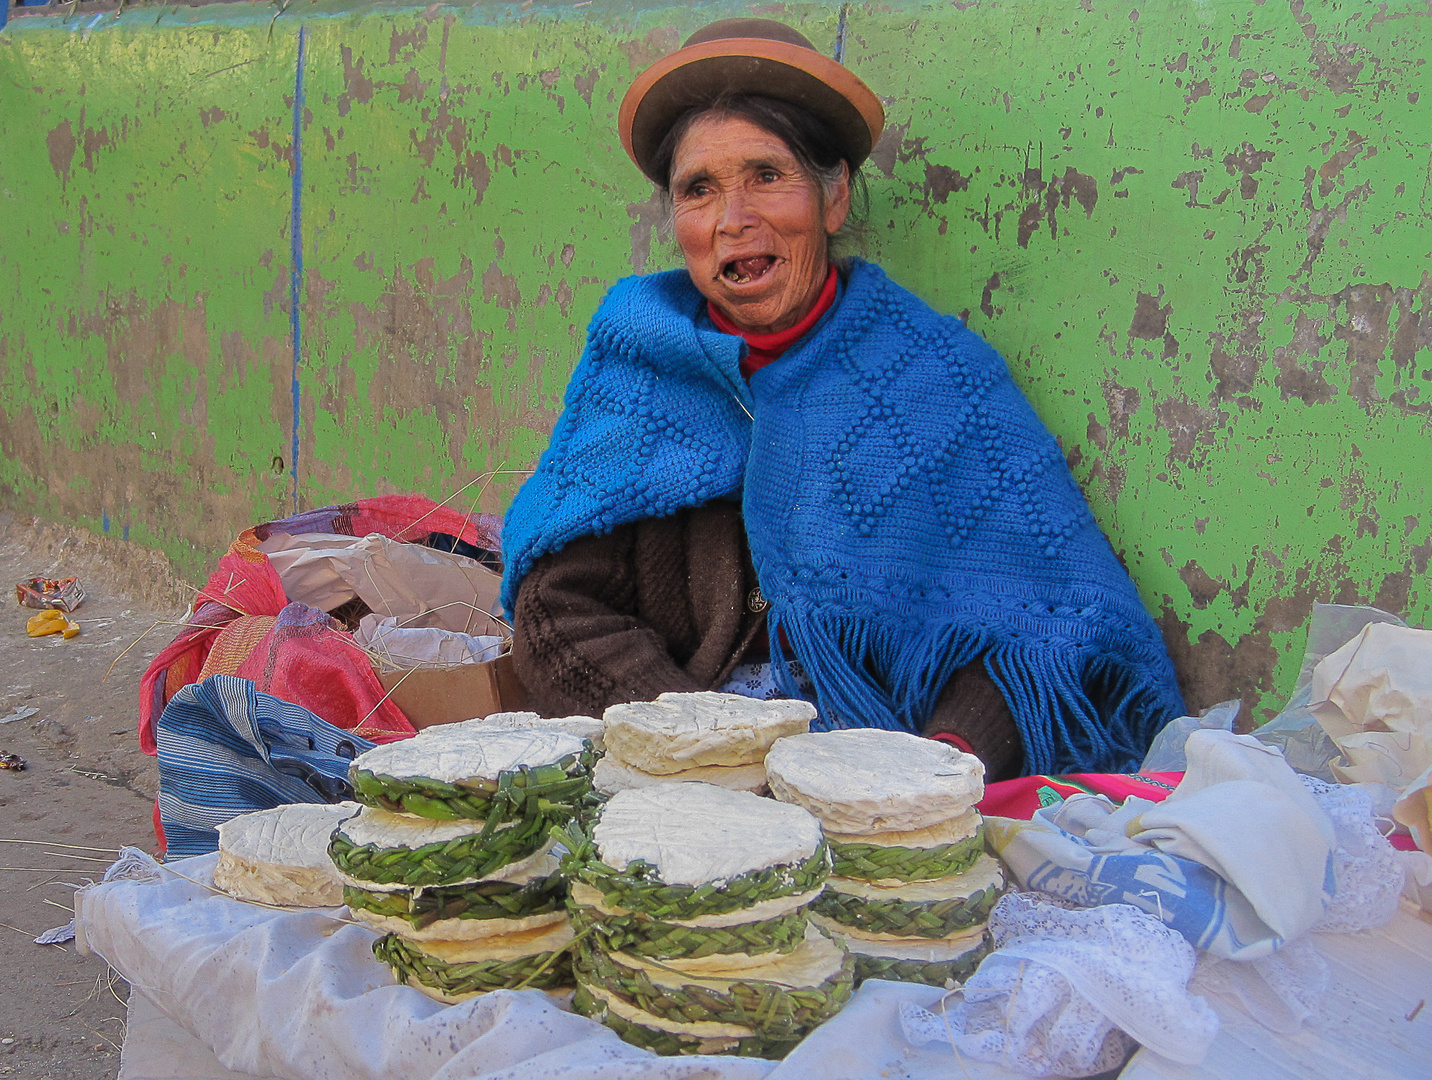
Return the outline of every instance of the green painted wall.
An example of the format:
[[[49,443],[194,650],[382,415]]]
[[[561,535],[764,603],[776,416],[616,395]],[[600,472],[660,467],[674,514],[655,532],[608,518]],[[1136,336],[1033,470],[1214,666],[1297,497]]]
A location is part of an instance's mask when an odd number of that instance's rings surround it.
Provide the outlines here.
[[[195,577],[245,524],[354,495],[412,490],[500,511],[545,442],[594,306],[615,277],[676,264],[649,189],[619,151],[612,118],[630,77],[706,20],[751,11],[776,14],[829,50],[838,36],[839,4],[483,4],[406,9],[318,7],[300,0],[286,7],[235,5],[12,19],[0,47],[0,504],[153,544]],[[1432,533],[1428,415],[1432,400],[1432,3],[1246,0],[1154,5],[1131,0],[896,1],[848,7],[845,61],[887,99],[890,126],[871,164],[869,254],[937,307],[962,314],[1000,349],[1065,450],[1095,509],[1164,629],[1194,705],[1240,695],[1266,709],[1290,686],[1312,600],[1369,601],[1426,621]]]

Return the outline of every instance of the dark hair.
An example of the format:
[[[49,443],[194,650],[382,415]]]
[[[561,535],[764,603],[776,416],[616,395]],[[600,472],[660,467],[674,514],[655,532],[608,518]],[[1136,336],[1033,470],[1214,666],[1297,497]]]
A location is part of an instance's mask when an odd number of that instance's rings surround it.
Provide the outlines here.
[[[709,117],[744,119],[783,141],[803,168],[819,185],[825,198],[829,198],[843,163],[848,171],[851,194],[851,213],[846,225],[834,235],[836,240],[845,240],[860,230],[860,221],[868,204],[868,193],[859,166],[848,158],[830,126],[800,106],[778,99],[755,95],[730,93],[720,95],[690,108],[679,117],[660,142],[651,159],[652,171],[663,179],[659,186],[669,203],[671,172],[676,151],[681,141],[698,120]]]

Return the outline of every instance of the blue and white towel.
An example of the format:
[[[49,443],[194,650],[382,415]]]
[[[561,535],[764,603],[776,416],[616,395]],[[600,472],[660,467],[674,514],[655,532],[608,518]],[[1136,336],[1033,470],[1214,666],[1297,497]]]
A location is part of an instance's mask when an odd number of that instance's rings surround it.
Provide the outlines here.
[[[256,690],[254,682],[220,674],[182,688],[167,705],[157,724],[156,737],[160,777],[159,812],[170,860],[217,851],[217,826],[241,814],[293,803],[334,803],[352,796],[346,777],[351,760],[376,744],[330,724],[302,707]]]

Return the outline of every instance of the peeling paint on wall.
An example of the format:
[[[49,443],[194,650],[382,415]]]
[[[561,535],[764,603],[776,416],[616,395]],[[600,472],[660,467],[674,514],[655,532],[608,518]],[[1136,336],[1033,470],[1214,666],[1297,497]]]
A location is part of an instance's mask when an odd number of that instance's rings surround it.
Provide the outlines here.
[[[629,79],[706,20],[758,9],[735,4],[484,5],[394,10],[293,4],[278,18],[245,5],[114,14],[88,30],[54,17],[13,20],[0,39],[0,498],[9,507],[128,535],[163,549],[196,576],[240,527],[300,506],[406,489],[499,511],[545,443],[592,310],[616,277],[675,264],[661,209],[617,145],[614,114]],[[884,4],[760,6],[834,49],[887,100],[890,125],[872,157],[868,253],[938,308],[960,314],[997,346],[1062,445],[1096,513],[1162,625],[1192,704],[1242,696],[1262,717],[1291,685],[1313,601],[1371,602],[1424,622],[1430,614],[1432,343],[1432,90],[1432,6],[1411,0],[1369,6],[1295,0],[1158,5],[1102,0],[986,0]]]

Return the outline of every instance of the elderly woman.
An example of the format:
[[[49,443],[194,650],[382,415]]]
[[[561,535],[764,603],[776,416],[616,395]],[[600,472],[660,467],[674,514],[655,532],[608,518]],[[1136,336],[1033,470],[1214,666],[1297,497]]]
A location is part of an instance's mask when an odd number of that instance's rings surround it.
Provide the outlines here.
[[[587,712],[669,691],[721,690],[810,698],[820,710],[816,728],[874,726],[948,738],[980,755],[992,780],[1027,772],[1119,770],[1136,766],[1154,731],[1183,707],[1161,639],[1068,472],[1059,449],[1015,386],[998,354],[954,317],[939,315],[866,261],[832,259],[831,245],[850,218],[853,185],[883,125],[883,108],[867,86],[787,26],[764,20],[728,20],[708,26],[636,79],[619,110],[623,146],[667,197],[686,269],[619,281],[598,310],[548,449],[506,516],[504,602],[513,616],[515,667],[536,706],[549,714]]]

